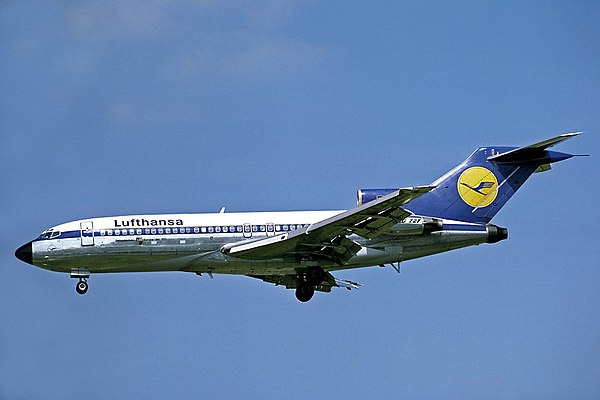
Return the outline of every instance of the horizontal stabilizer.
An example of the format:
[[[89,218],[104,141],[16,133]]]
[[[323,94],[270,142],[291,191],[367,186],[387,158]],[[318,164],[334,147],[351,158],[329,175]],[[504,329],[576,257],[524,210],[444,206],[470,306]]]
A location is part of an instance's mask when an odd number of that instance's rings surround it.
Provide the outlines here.
[[[499,154],[494,154],[487,158],[490,161],[502,164],[534,163],[543,164],[547,164],[564,160],[574,156],[570,154],[548,151],[546,149],[566,140],[578,135],[582,132],[574,132],[572,133],[568,133],[527,146],[513,149]]]
[[[493,146],[481,147],[474,152],[462,163],[432,183],[437,188],[411,201],[409,205],[410,211],[416,215],[481,224],[488,224],[496,214],[534,172],[543,172],[551,169],[551,164],[574,157],[574,155],[555,151],[549,148],[573,137],[578,136],[580,131],[561,135],[523,147]]]

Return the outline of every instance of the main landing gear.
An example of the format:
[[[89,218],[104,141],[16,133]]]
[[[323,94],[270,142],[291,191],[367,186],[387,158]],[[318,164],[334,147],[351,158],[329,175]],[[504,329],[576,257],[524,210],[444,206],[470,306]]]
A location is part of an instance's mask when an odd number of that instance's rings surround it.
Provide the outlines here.
[[[298,278],[295,294],[298,300],[302,302],[308,302],[313,296],[315,291],[315,287],[320,285],[325,278],[325,271],[319,267],[315,267],[310,269],[304,274],[299,275]]]
[[[295,294],[297,298],[300,302],[307,302],[313,297],[314,293],[314,287],[308,284],[307,282],[303,281],[299,281],[296,289]]]
[[[78,269],[73,269],[70,274],[71,278],[75,278],[79,279],[78,283],[76,285],[76,292],[81,295],[83,295],[87,292],[88,288],[87,278],[88,280],[90,273],[90,272],[86,270]]]

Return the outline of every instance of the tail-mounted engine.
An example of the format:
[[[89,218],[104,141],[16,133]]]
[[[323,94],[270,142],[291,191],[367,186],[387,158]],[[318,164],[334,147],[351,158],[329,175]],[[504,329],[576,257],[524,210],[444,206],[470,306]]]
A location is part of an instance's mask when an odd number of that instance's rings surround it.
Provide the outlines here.
[[[357,206],[364,204],[377,199],[397,190],[399,189],[397,188],[393,189],[359,189],[357,192]]]

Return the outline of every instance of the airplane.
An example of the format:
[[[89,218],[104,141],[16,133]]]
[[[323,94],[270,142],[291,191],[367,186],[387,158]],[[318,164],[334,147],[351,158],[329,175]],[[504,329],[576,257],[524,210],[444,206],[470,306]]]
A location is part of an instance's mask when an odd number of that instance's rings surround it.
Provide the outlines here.
[[[508,238],[508,230],[489,222],[533,173],[548,171],[551,163],[569,159],[575,155],[548,150],[555,145],[580,134],[580,132],[563,134],[525,147],[482,147],[473,152],[466,160],[429,185],[386,189],[361,189],[357,191],[357,206],[349,210],[273,212],[246,212],[226,213],[224,208],[218,213],[114,216],[79,220],[58,225],[45,230],[35,239],[18,248],[15,253],[18,259],[39,268],[66,273],[77,280],[76,292],[83,295],[88,291],[88,279],[93,273],[180,271],[202,274],[233,274],[244,275],[295,290],[296,298],[301,302],[308,302],[316,291],[329,292],[335,287],[354,289],[362,286],[355,282],[334,278],[332,271],[391,264],[399,273],[400,262],[484,243],[496,243]]]

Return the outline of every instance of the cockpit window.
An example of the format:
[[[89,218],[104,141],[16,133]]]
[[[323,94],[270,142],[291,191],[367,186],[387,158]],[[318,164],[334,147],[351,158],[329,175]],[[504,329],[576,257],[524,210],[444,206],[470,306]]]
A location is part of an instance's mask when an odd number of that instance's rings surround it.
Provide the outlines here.
[[[58,237],[60,235],[60,231],[55,231],[51,228],[43,232],[40,236],[40,238],[45,239],[50,239]]]

